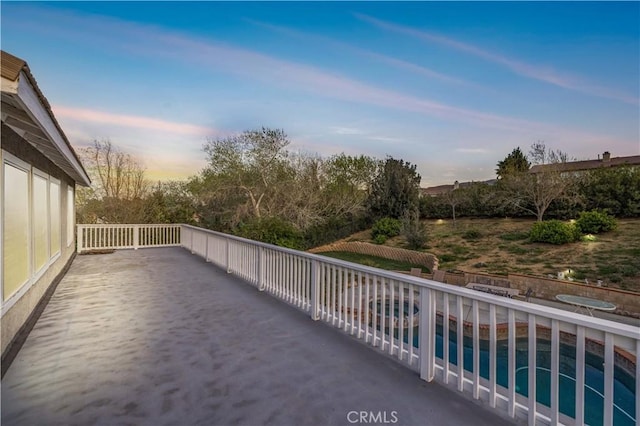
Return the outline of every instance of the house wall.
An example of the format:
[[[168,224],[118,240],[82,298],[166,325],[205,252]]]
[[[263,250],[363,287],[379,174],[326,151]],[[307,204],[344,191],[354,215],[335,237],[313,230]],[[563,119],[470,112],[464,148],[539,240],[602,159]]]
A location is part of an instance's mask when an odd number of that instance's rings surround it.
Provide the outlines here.
[[[41,153],[6,126],[2,124],[0,159],[3,166],[0,175],[0,186],[2,190],[3,217],[2,222],[4,227],[4,207],[13,200],[5,199],[4,174],[6,162],[18,160],[28,165],[30,170],[29,183],[33,180],[33,173],[49,176],[49,182],[59,182],[59,194],[60,210],[59,223],[48,224],[48,259],[43,267],[37,271],[35,265],[34,244],[30,244],[30,268],[28,281],[10,294],[3,294],[2,301],[2,312],[0,341],[3,361],[20,332],[26,325],[47,292],[56,283],[56,279],[72,261],[75,254],[75,234],[68,232],[75,222],[74,217],[75,211],[68,216],[70,206],[73,210],[74,203],[69,202],[69,196],[74,197],[75,191],[75,182]],[[50,245],[53,226],[59,226],[60,231],[59,236],[59,254],[54,254]],[[2,286],[4,291],[4,272],[5,245],[3,241],[1,259],[3,263]],[[73,192],[69,192],[68,188],[72,188]],[[31,203],[29,209],[34,209]],[[29,196],[30,204],[33,199]],[[5,231],[3,227],[3,240]],[[38,212],[32,212],[33,216]],[[30,237],[32,243],[34,237]]]

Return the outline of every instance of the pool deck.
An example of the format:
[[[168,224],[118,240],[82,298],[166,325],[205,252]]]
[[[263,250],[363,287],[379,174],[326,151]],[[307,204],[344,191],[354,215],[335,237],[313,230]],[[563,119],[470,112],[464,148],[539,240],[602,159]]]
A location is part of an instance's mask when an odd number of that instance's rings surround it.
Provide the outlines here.
[[[386,417],[377,424],[421,425],[504,425],[513,423],[472,400],[439,384],[421,381],[417,374],[351,338],[235,278],[181,248],[121,250],[111,254],[77,256],[1,382],[1,425],[248,425],[351,425],[361,410]]]

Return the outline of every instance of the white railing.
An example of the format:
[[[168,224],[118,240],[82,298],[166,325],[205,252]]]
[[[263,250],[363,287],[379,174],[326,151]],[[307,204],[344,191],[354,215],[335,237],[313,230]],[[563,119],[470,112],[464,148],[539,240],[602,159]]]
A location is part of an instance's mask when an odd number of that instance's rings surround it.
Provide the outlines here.
[[[180,235],[181,225],[171,224],[79,224],[77,227],[77,252],[105,249],[135,249],[147,247],[155,247],[180,246]]]
[[[640,393],[640,367],[636,357],[640,350],[640,328],[462,288],[325,257],[274,246],[186,225],[180,225],[180,245],[201,257],[308,314],[315,320],[324,321],[394,358],[399,362],[419,372],[424,381],[436,380],[486,402],[490,406],[507,412],[511,417],[527,419],[529,424],[615,424],[633,424],[640,416],[640,403],[634,401]],[[629,374],[626,387],[631,395],[625,395],[616,378],[623,371]],[[601,366],[594,366],[593,356],[602,358]]]

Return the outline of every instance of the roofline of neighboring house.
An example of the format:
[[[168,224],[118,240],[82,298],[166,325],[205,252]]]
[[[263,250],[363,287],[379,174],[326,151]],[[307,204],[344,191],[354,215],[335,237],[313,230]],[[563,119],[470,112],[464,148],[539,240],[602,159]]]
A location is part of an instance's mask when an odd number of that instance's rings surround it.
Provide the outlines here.
[[[11,95],[34,120],[48,137],[50,142],[69,164],[75,172],[76,176],[70,176],[78,183],[85,186],[91,186],[91,181],[79,158],[57,120],[48,101],[38,86],[36,80],[25,61],[4,51],[0,51],[2,63],[1,70],[2,92]]]
[[[592,160],[587,160],[553,164],[536,165],[531,167],[528,173],[540,173],[551,169],[562,172],[581,171],[594,170],[594,169],[615,167],[632,166],[640,166],[640,155],[619,157],[610,157],[609,152],[605,152],[600,159]]]
[[[484,181],[472,181],[450,184],[439,185],[430,187],[420,188],[420,195],[429,195],[434,196],[444,194],[451,191],[456,188],[456,184],[458,188],[462,187],[462,188],[470,186],[474,184],[483,184],[492,185],[496,183],[497,179],[491,179]]]

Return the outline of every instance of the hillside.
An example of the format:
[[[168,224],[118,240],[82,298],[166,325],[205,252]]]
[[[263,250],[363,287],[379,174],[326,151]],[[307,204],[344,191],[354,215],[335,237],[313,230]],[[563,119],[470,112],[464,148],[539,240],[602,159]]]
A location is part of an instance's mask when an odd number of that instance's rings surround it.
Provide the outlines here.
[[[528,242],[527,234],[535,220],[524,219],[465,219],[457,219],[455,226],[451,220],[425,221],[429,238],[425,251],[435,254],[440,260],[440,269],[501,274],[512,272],[544,276],[551,275],[556,276],[558,272],[572,270],[570,275],[574,280],[587,281],[595,284],[599,278],[608,286],[640,292],[640,219],[620,219],[616,230],[595,236],[595,240],[578,242],[559,246]],[[346,241],[370,241],[370,231],[364,231],[351,235]],[[403,237],[396,237],[386,242],[389,246],[404,247],[405,242]]]

